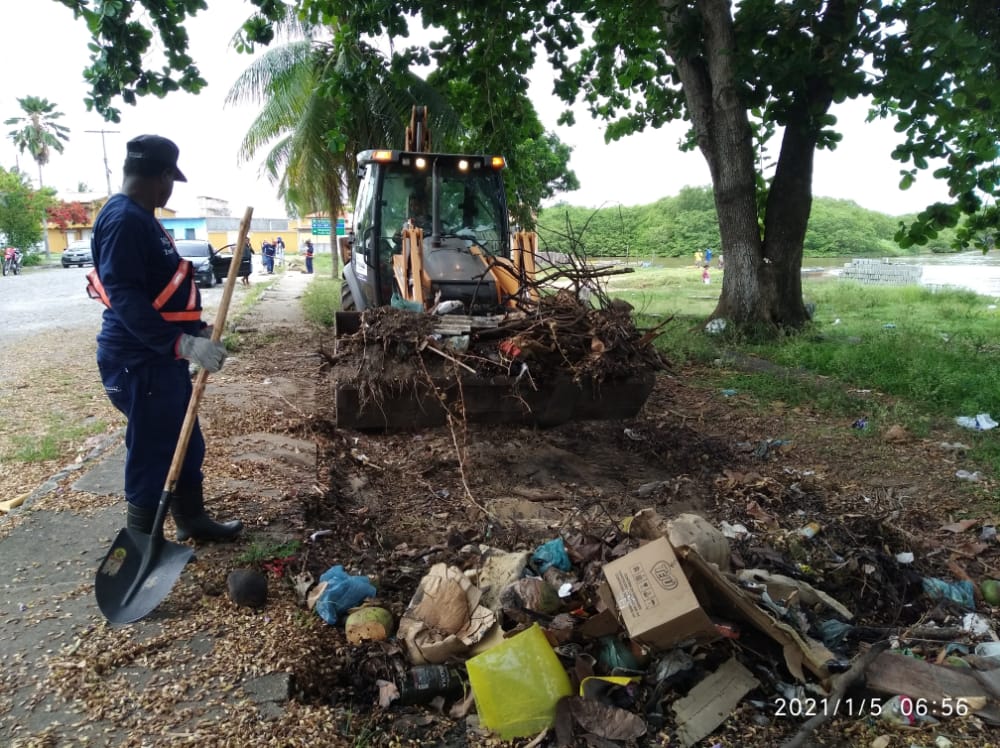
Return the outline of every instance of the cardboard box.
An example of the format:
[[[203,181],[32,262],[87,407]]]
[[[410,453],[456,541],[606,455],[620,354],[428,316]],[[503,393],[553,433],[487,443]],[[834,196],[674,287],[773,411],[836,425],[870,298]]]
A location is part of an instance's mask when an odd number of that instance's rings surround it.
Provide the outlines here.
[[[717,632],[709,617],[699,603],[669,541],[661,537],[618,559],[605,565],[603,572],[607,582],[605,593],[611,597],[604,602],[614,608],[631,639],[657,649],[667,649],[688,640],[708,641],[717,638]]]

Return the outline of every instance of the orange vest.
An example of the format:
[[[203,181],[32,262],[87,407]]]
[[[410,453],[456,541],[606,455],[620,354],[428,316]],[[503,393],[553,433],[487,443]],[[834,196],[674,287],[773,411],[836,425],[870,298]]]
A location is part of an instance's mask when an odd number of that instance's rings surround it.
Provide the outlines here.
[[[197,321],[201,320],[201,312],[196,309],[197,303],[197,291],[196,284],[192,278],[187,304],[184,311],[160,311],[177,290],[191,272],[191,261],[181,259],[177,270],[166,286],[152,302],[154,309],[160,312],[161,316],[167,321],[174,322]],[[110,301],[97,273],[96,267],[86,274],[88,279],[87,293],[90,298],[97,300],[104,304],[107,308],[111,308]]]

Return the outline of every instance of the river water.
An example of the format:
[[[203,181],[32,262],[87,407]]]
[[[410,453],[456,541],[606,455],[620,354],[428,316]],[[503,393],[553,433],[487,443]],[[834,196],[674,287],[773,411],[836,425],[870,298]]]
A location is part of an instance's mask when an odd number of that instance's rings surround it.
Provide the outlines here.
[[[952,287],[966,289],[985,296],[1000,297],[1000,252],[995,251],[984,255],[979,251],[969,251],[953,254],[932,254],[902,257],[884,258],[889,262],[901,264],[920,265],[923,269],[920,285],[931,288]],[[829,258],[803,258],[803,272],[821,272],[832,275],[839,275],[845,264],[850,263],[853,257],[833,257]]]
[[[979,250],[950,254],[932,254],[884,258],[886,262],[920,265],[923,269],[920,285],[931,288],[955,287],[970,290],[978,294],[1000,300],[1000,249],[984,255]],[[829,257],[803,257],[802,273],[812,275],[839,276],[845,265],[857,258],[853,256],[833,256]],[[653,265],[667,267],[693,267],[693,256],[683,257],[655,258]],[[613,259],[620,262],[649,265],[649,261],[641,257],[600,258],[602,260]],[[713,270],[717,262],[713,257]]]

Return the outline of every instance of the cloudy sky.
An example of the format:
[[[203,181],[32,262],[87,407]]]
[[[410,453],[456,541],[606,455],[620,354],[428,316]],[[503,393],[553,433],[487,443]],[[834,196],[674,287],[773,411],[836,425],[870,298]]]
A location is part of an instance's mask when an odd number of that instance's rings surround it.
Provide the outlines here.
[[[254,114],[252,106],[224,106],[225,93],[252,59],[229,48],[230,39],[252,7],[243,0],[216,0],[188,26],[192,55],[209,85],[197,96],[175,92],[161,100],[146,96],[134,107],[122,106],[122,122],[109,124],[85,108],[83,101],[87,88],[81,74],[88,60],[86,26],[55,0],[1,1],[0,25],[18,32],[5,35],[4,70],[0,80],[0,121],[22,113],[16,99],[29,95],[46,98],[65,114],[60,122],[71,128],[70,142],[43,170],[44,183],[62,192],[74,190],[81,181],[97,192],[107,191],[103,154],[106,149],[112,191],[118,190],[126,140],[140,133],[158,133],[174,139],[181,149],[180,165],[190,182],[177,185],[170,206],[183,214],[196,212],[198,195],[228,200],[233,214],[241,215],[245,207],[253,205],[257,218],[285,215],[274,187],[260,173],[258,163],[239,163],[238,146]],[[574,148],[571,164],[582,184],[581,190],[563,196],[570,203],[590,206],[646,203],[674,194],[684,186],[708,185],[708,170],[699,153],[682,153],[676,148],[684,127],[672,125],[605,145],[601,127],[580,108],[574,128],[554,126],[562,108],[552,95],[550,78],[541,70],[533,82],[532,96],[544,124]],[[945,198],[945,189],[925,176],[907,193],[897,190],[899,165],[888,158],[895,140],[889,123],[864,124],[864,106],[855,103],[836,110],[846,137],[835,153],[818,153],[813,187],[816,195],[854,200],[862,206],[895,215],[920,209],[932,200]],[[0,165],[10,169],[20,157],[20,166],[37,180],[37,168],[27,155],[19,156],[6,133],[0,143]]]

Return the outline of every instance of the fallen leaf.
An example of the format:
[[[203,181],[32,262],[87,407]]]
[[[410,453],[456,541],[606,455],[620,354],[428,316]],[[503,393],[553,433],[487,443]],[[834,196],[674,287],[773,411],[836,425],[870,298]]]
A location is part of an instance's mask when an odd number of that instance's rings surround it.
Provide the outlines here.
[[[960,533],[965,532],[979,524],[979,520],[975,519],[968,519],[942,526],[940,529],[955,533]]]
[[[909,435],[904,427],[898,424],[893,424],[886,432],[884,438],[886,442],[893,443],[902,443],[909,440]]]
[[[589,732],[610,740],[630,740],[645,735],[646,725],[643,719],[629,711],[580,697],[567,697],[568,706],[576,722]]]
[[[777,528],[779,524],[776,518],[765,510],[755,501],[750,501],[747,506],[747,513],[755,519],[762,522],[769,527],[773,528]]]

